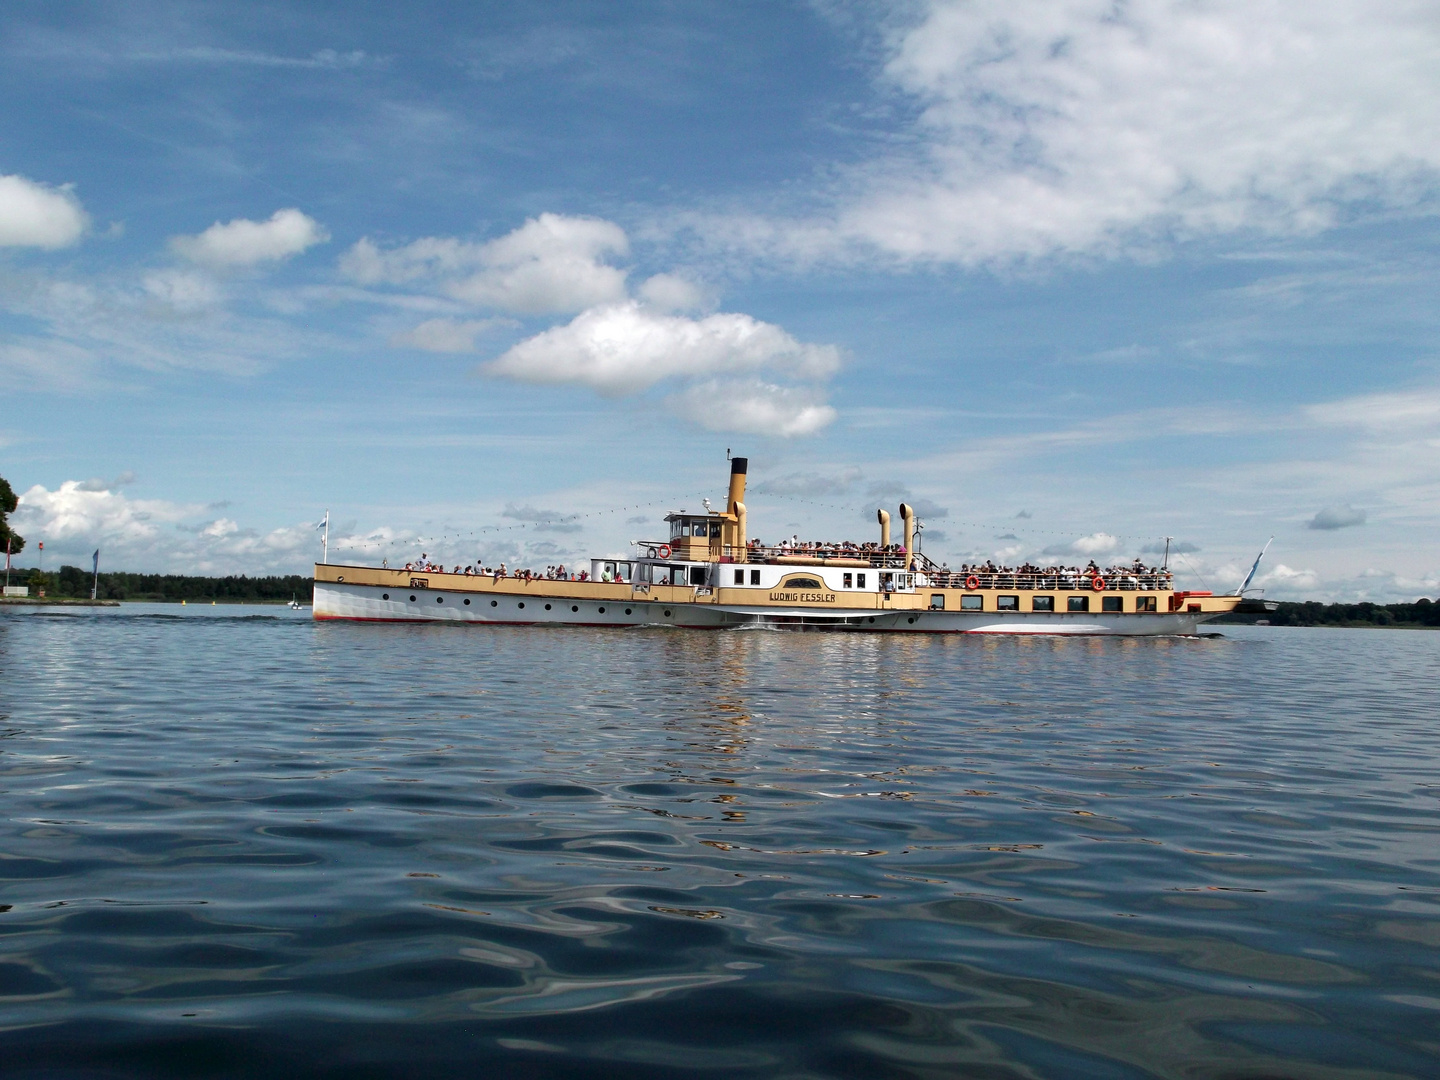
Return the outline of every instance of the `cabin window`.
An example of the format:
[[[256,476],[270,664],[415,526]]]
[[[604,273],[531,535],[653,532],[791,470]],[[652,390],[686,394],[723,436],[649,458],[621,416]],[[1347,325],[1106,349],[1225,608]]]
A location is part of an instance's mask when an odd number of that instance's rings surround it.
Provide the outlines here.
[[[945,598],[943,594],[932,594],[930,598],[930,610],[944,610],[945,606]]]
[[[693,586],[702,586],[706,584],[707,568],[703,566],[696,566],[689,569],[689,583]]]
[[[1138,596],[1136,599],[1136,605],[1135,610],[1138,612],[1153,612],[1157,611],[1157,598],[1154,596]]]
[[[818,590],[823,588],[822,582],[813,578],[803,577],[797,577],[789,579],[783,583],[783,587],[791,589],[807,589]]]
[[[843,587],[848,589],[853,587],[853,581],[854,575],[851,573],[843,573]]]
[[[1104,596],[1102,599],[1102,612],[1123,612],[1123,597],[1119,596]]]
[[[1001,595],[996,598],[997,602],[996,606],[997,610],[1006,611],[1019,611],[1019,595]]]
[[[1071,612],[1089,612],[1089,596],[1070,596],[1067,600],[1067,610]]]
[[[734,572],[734,585],[743,585],[745,578],[745,571],[742,569],[736,569]]]
[[[757,568],[750,571],[750,583],[752,586],[756,586],[760,585],[760,572]]]
[[[1043,612],[1052,612],[1054,609],[1054,596],[1032,596],[1032,611]]]
[[[983,610],[984,606],[984,597],[980,594],[973,594],[961,596],[961,610]]]
[[[638,568],[636,574],[636,580],[643,583],[650,583],[651,579],[651,564],[641,564]]]
[[[710,530],[709,534],[712,539],[719,539],[721,536],[721,524],[718,522],[713,522],[710,526]]]
[[[601,580],[604,582],[614,582],[616,575],[616,564],[613,562],[605,562],[602,566]]]
[[[864,573],[858,573],[856,576],[857,583],[856,587],[862,589],[866,588],[866,581],[867,575]]]

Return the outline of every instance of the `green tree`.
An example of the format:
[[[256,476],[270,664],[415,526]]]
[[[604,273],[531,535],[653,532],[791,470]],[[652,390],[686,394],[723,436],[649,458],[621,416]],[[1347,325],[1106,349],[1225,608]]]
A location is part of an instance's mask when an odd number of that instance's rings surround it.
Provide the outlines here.
[[[8,523],[8,515],[18,507],[18,498],[6,480],[0,476],[0,548],[4,548],[7,543],[12,554],[21,552],[26,544],[24,538],[12,530]]]

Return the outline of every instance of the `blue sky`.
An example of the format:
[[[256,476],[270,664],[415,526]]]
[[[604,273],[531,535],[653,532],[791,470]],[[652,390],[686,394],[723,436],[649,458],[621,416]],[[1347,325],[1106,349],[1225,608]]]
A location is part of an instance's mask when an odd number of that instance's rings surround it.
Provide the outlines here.
[[[568,562],[656,532],[663,512],[724,495],[726,448],[751,457],[753,534],[869,538],[874,508],[909,498],[926,518],[926,550],[944,558],[1122,558],[1176,536],[1189,586],[1233,586],[1272,533],[1264,583],[1271,597],[1399,599],[1440,592],[1440,374],[1436,367],[1440,162],[1440,13],[1430,4],[1336,1],[930,3],[333,4],[5,3],[0,32],[0,471],[23,496],[16,523],[53,565],[103,549],[109,567],[217,572],[302,571],[319,553],[312,523],[330,509],[334,557]]]

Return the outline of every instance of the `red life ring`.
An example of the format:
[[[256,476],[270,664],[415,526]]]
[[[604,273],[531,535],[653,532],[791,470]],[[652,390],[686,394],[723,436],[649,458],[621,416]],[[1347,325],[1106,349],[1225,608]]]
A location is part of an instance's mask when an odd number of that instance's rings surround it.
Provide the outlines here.
[[[658,557],[662,559],[666,559],[670,557],[672,553],[671,549],[669,545],[661,545],[658,549]]]
[[[973,575],[966,578],[965,586],[967,590],[977,590],[980,584],[978,578]]]
[[[1106,587],[1106,583],[1103,577],[1096,575],[1092,579],[1091,586],[1094,591],[1104,591]]]

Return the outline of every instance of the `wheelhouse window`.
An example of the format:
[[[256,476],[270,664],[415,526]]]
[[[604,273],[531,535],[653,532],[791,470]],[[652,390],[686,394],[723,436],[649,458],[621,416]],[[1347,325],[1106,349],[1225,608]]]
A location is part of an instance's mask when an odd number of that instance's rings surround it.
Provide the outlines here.
[[[944,610],[945,606],[945,598],[943,594],[932,594],[930,598],[929,610]]]
[[[1102,611],[1107,612],[1123,612],[1123,597],[1119,596],[1104,596],[1102,599]]]
[[[1138,612],[1154,612],[1158,610],[1157,605],[1157,598],[1154,596],[1137,596],[1135,610]]]
[[[997,610],[1004,611],[1019,611],[1019,595],[1000,595],[996,597],[997,603]]]
[[[1054,596],[1032,596],[1032,605],[1031,610],[1038,612],[1054,612]]]
[[[1071,612],[1089,612],[1089,597],[1082,595],[1080,596],[1071,596],[1067,598],[1067,610]]]
[[[984,606],[984,598],[983,594],[968,594],[961,597],[961,610],[973,611],[983,610]]]

